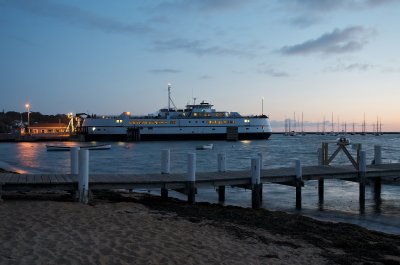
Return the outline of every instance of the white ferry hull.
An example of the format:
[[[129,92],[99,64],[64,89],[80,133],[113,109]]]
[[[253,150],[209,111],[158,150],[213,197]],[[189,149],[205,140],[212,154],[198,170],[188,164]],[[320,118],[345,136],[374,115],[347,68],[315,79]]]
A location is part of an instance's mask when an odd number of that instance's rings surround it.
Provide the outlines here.
[[[226,132],[225,134],[140,134],[140,141],[154,141],[177,140],[228,140]],[[85,141],[129,141],[127,134],[86,134],[85,137]],[[258,139],[267,140],[271,135],[271,133],[264,132],[266,133],[248,133],[238,134],[238,140],[253,140]]]
[[[124,121],[116,119],[91,118],[85,119],[82,125],[82,132],[85,136],[85,140],[90,141],[104,141],[115,140],[119,141],[136,140],[144,141],[155,140],[229,140],[229,134],[235,134],[232,136],[238,140],[263,139],[268,139],[272,131],[267,117],[261,117],[226,119],[172,119],[168,120],[152,119],[127,119]],[[132,130],[136,137],[132,139],[128,130]]]

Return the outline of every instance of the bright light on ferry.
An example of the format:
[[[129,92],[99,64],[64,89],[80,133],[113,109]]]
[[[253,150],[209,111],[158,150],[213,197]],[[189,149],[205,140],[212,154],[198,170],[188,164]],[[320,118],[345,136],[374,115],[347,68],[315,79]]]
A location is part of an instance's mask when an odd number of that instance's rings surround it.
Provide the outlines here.
[[[95,131],[96,129],[96,127],[94,127],[93,126],[92,131]]]
[[[245,119],[244,121],[245,123],[249,123],[251,121],[249,119]]]

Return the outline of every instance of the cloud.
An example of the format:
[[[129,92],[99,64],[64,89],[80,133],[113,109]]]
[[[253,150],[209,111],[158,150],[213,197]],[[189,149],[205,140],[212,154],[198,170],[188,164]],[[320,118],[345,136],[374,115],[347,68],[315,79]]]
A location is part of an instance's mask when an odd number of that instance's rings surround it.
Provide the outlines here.
[[[198,78],[202,80],[212,79],[213,77],[214,76],[207,75],[203,75]]]
[[[181,73],[183,71],[175,69],[163,68],[165,69],[154,69],[150,70],[151,73],[158,74],[168,73],[169,74]]]
[[[290,24],[300,28],[305,28],[319,23],[327,17],[327,13],[332,13],[336,11],[344,10],[353,11],[359,11],[371,9],[392,4],[400,3],[400,0],[292,0],[288,1],[279,1],[278,3],[286,13],[288,11],[293,13],[294,17],[287,20]]]
[[[291,1],[285,1],[283,4],[286,6],[292,7],[295,11],[296,10],[302,9],[308,12],[312,11],[323,12],[330,12],[342,9],[354,10],[367,9],[378,7],[394,3],[400,3],[400,0],[333,0],[335,1],[329,0],[293,0]]]
[[[165,1],[159,4],[156,8],[160,10],[167,10],[190,11],[194,11],[207,13],[212,12],[227,11],[236,9],[250,2],[245,1],[241,0],[176,0],[174,1]]]
[[[338,63],[338,64],[332,67],[329,67],[325,70],[330,71],[337,72],[341,72],[346,71],[344,72],[355,71],[359,71],[364,72],[370,70],[376,66],[370,64],[354,63],[348,64],[342,63]]]
[[[225,55],[234,56],[241,56],[249,57],[254,56],[250,53],[239,49],[229,48],[217,45],[208,45],[203,41],[196,40],[174,39],[169,40],[161,41],[156,41],[152,44],[154,44],[154,49],[158,51],[184,51],[201,56],[206,55],[210,55],[227,56]]]
[[[271,68],[267,67],[269,68],[259,70],[258,72],[262,74],[264,74],[274,77],[288,77],[289,75],[289,74],[283,71],[281,71]]]
[[[11,6],[38,16],[52,18],[67,23],[87,28],[99,30],[109,33],[138,34],[146,33],[152,31],[149,27],[138,24],[128,24],[112,18],[101,16],[89,11],[70,5],[55,2],[48,0],[6,0],[6,3]]]
[[[337,29],[333,30],[331,33],[327,33],[321,36],[316,39],[312,39],[299,44],[294,45],[290,46],[285,46],[280,49],[280,52],[285,55],[305,55],[314,53],[333,54],[351,52],[361,50],[366,43],[367,43],[366,38],[369,32],[361,26],[355,26],[353,27],[349,27],[341,30]]]
[[[18,43],[21,44],[28,46],[34,47],[38,47],[39,45],[27,39],[23,38],[20,37],[13,34],[6,34],[6,38],[7,37],[13,41]]]
[[[306,28],[318,23],[321,21],[321,18],[320,18],[316,16],[312,16],[308,15],[310,16],[301,16],[294,18],[292,18],[289,22],[290,24],[300,28]]]

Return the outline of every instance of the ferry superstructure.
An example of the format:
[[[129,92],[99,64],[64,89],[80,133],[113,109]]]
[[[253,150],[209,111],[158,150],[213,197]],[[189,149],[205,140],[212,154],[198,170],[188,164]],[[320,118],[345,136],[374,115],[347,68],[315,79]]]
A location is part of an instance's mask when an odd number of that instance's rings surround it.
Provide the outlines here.
[[[236,140],[259,139],[268,139],[272,132],[268,116],[264,115],[254,116],[242,116],[236,112],[216,111],[211,104],[204,101],[198,104],[195,103],[186,105],[185,109],[177,109],[171,100],[170,91],[170,86],[168,86],[168,108],[160,109],[157,113],[145,116],[132,116],[126,112],[118,116],[110,117],[105,117],[87,116],[83,121],[79,129],[80,133],[84,134],[86,141],[119,140],[123,141],[130,140]]]

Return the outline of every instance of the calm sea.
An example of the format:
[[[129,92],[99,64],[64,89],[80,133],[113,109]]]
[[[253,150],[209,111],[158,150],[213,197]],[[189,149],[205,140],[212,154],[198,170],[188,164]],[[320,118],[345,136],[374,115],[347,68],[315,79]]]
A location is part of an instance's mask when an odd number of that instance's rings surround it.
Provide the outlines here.
[[[212,171],[217,169],[217,153],[226,153],[228,170],[243,169],[250,169],[250,159],[261,153],[263,157],[263,167],[293,166],[293,160],[299,158],[303,165],[317,165],[317,151],[323,141],[332,141],[337,138],[333,136],[310,135],[292,137],[275,134],[267,141],[263,140],[231,142],[221,141],[179,141],[127,143],[123,142],[112,142],[112,148],[108,150],[90,152],[90,173],[148,173],[160,172],[160,158],[162,149],[171,149],[171,172],[186,172],[187,153],[197,152],[197,171]],[[294,213],[300,213],[317,219],[358,224],[367,228],[394,234],[400,234],[400,185],[383,185],[381,201],[375,202],[371,186],[367,186],[365,212],[360,214],[358,200],[358,183],[335,180],[326,180],[325,185],[325,195],[324,204],[320,205],[318,201],[317,181],[307,181],[303,190],[303,207],[301,211],[295,210],[295,195],[294,188],[275,184],[264,184],[263,207],[270,210],[276,210]],[[0,143],[0,167],[6,169],[29,173],[69,173],[70,167],[70,152],[47,152],[45,144],[78,145],[83,143],[65,142],[50,143]],[[363,150],[367,150],[367,162],[372,161],[374,145],[381,145],[383,163],[400,162],[400,135],[394,134],[380,136],[364,135],[349,136],[352,143],[361,143]],[[251,207],[251,191],[238,188],[227,188],[225,204],[246,207]],[[218,202],[217,192],[212,188],[199,190],[196,201]],[[350,164],[344,154],[340,153],[333,163],[338,164]],[[214,150],[196,150],[196,146],[210,143],[214,144]],[[170,191],[170,196],[185,199],[182,195]],[[354,154],[355,150],[349,146],[350,151]],[[331,153],[335,145],[330,145]],[[149,191],[159,195],[159,191]]]

